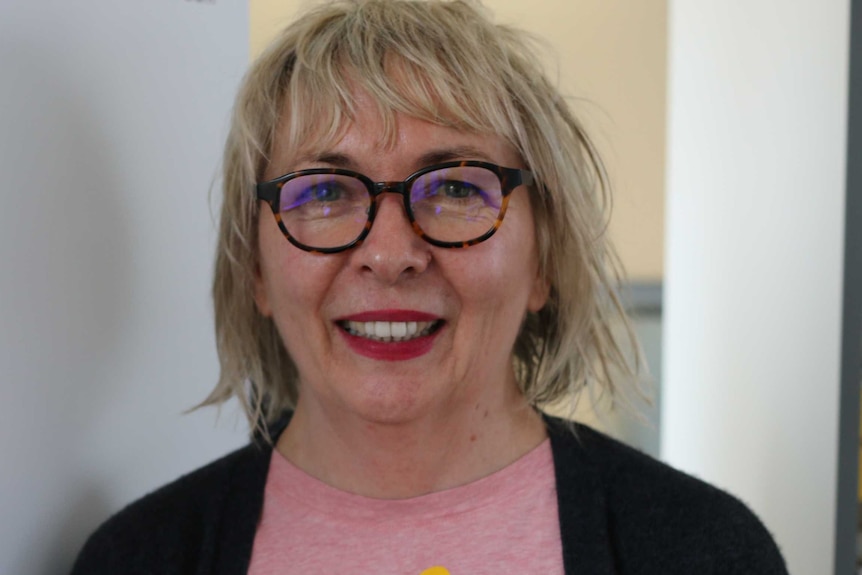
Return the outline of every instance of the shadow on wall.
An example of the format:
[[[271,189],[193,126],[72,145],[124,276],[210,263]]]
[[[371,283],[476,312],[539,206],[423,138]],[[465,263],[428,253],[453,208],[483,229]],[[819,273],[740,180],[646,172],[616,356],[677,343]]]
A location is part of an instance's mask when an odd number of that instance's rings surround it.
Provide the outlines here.
[[[95,485],[81,485],[81,490],[70,499],[70,505],[63,515],[57,518],[54,533],[47,534],[49,538],[40,542],[49,552],[42,554],[34,572],[44,575],[68,575],[73,562],[83,544],[84,539],[103,518],[109,508],[109,504],[102,495],[105,490]]]
[[[0,478],[0,506],[6,519],[0,529],[0,573],[64,573],[84,538],[109,510],[79,461],[86,453],[86,431],[104,408],[111,378],[109,358],[122,346],[127,318],[126,303],[131,287],[130,246],[123,203],[124,178],[114,159],[103,112],[93,108],[94,75],[99,74],[98,63],[71,60],[58,46],[39,38],[15,38],[14,34],[0,40],[0,171],[3,183],[0,216],[0,378],[0,456],[4,461],[4,472]],[[34,557],[43,565],[30,565]]]

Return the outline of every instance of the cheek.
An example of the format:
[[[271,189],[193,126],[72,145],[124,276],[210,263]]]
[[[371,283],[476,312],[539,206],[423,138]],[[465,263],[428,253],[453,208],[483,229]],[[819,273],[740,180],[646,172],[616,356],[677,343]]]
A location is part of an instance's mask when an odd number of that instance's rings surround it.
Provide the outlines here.
[[[537,251],[530,222],[517,220],[509,223],[521,224],[510,227],[510,234],[501,238],[501,242],[483,254],[478,263],[464,272],[470,275],[474,301],[484,309],[493,308],[494,316],[493,323],[509,330],[514,323],[518,330],[527,311],[534,311],[544,305],[545,297],[544,282],[539,279],[539,271]]]
[[[308,327],[312,316],[319,313],[322,302],[331,284],[337,258],[316,256],[295,248],[284,237],[275,224],[268,225],[262,221],[259,233],[260,258],[255,288],[256,302],[261,313],[266,316],[272,317],[284,337],[288,336],[287,330],[300,331]]]
[[[528,307],[531,306],[538,270],[536,259],[529,244],[506,241],[494,245],[490,242],[486,247],[482,244],[468,249],[478,249],[474,254],[464,253],[465,258],[459,261],[452,279],[465,315],[483,314],[485,323],[498,325],[502,322],[519,324]]]
[[[485,377],[502,377],[501,369],[510,365],[509,358],[527,309],[529,295],[527,286],[530,282],[528,267],[523,259],[516,260],[506,250],[482,250],[472,258],[465,258],[467,264],[460,261],[450,280],[460,308],[454,332],[455,365],[458,372],[469,373],[474,378],[481,381]]]
[[[327,371],[332,351],[332,333],[325,312],[327,301],[330,296],[333,276],[330,265],[326,265],[325,258],[310,255],[289,245],[282,250],[279,257],[269,259],[264,270],[265,284],[271,306],[271,317],[281,338],[282,344],[296,365],[302,381]]]

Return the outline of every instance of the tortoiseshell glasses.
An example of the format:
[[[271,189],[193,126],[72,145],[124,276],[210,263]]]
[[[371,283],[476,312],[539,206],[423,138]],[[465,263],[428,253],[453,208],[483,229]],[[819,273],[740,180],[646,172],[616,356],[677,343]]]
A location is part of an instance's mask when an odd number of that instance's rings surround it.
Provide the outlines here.
[[[350,170],[331,168],[300,170],[257,185],[257,197],[270,205],[280,229],[293,245],[309,252],[334,253],[349,249],[363,240],[371,229],[377,209],[377,198],[385,192],[401,194],[405,211],[415,233],[432,245],[448,248],[462,248],[477,244],[491,237],[502,223],[511,192],[520,185],[532,185],[533,174],[526,170],[502,167],[483,161],[458,161],[438,164],[421,169],[402,181],[374,182],[365,175]]]

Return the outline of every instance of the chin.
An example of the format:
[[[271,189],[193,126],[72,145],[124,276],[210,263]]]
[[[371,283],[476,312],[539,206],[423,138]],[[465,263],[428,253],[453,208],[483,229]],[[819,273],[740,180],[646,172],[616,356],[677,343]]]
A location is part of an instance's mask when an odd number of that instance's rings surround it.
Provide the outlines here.
[[[399,382],[378,383],[365,389],[361,396],[348,398],[345,402],[346,409],[367,422],[382,425],[395,425],[406,424],[417,420],[431,413],[439,402],[434,402],[431,398],[423,397],[421,386],[414,382]]]

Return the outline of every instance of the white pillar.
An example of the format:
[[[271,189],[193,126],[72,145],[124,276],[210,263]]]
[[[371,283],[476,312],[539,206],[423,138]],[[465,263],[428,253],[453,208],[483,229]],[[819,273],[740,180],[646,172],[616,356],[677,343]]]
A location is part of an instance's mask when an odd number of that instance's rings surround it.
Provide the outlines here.
[[[793,574],[823,575],[833,571],[843,259],[850,0],[795,0],[784,2],[761,0],[670,1],[668,171],[662,455],[668,462],[736,494],[754,509],[776,538]]]

